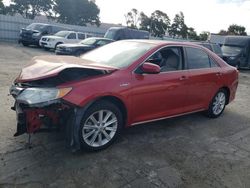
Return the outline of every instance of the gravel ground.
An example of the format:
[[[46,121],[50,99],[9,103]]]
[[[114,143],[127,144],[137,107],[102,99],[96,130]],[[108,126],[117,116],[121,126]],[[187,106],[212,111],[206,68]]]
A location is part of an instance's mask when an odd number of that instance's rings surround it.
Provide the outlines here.
[[[41,49],[24,47],[14,44],[0,43],[0,170],[0,187],[95,187],[122,187],[126,188],[133,187],[186,187],[199,188],[214,187],[243,188],[250,187],[250,105],[250,71],[240,71],[240,82],[237,94],[236,100],[227,107],[223,115],[217,119],[208,119],[199,113],[195,114],[142,125],[126,129],[121,138],[110,147],[104,151],[89,153],[85,151],[73,154],[65,146],[64,140],[60,133],[40,133],[32,136],[32,149],[27,148],[27,134],[14,138],[16,126],[15,112],[9,110],[14,101],[8,94],[9,85],[19,72],[21,67],[25,66],[33,56],[45,54],[52,54],[52,52],[46,52]]]

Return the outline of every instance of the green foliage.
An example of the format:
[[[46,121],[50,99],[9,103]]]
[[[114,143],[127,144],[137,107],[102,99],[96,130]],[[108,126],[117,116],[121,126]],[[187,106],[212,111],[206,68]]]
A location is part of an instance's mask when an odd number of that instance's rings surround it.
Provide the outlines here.
[[[181,13],[175,15],[173,22],[169,30],[169,32],[170,36],[175,37],[173,38],[178,37],[187,38],[188,34],[188,28],[186,24],[185,23],[184,16],[183,12],[179,12]]]
[[[151,30],[151,18],[147,16],[144,12],[141,12],[140,15],[140,29],[145,30],[150,32]]]
[[[79,25],[86,26],[87,23],[94,24],[98,26],[100,25],[100,21],[99,16],[100,11],[94,1],[82,0],[55,0],[54,13],[55,11],[56,15],[55,19],[62,23]]]
[[[199,36],[199,40],[204,41],[206,41],[208,38],[210,34],[210,32],[206,31],[202,31],[204,32],[201,32]]]
[[[222,35],[227,35],[228,34],[226,30],[219,30],[221,31],[217,34]]]
[[[199,35],[198,37],[197,33],[194,28],[190,27],[189,29],[188,27],[187,35],[188,39],[195,40],[199,40]]]
[[[156,37],[163,37],[170,26],[170,20],[167,14],[159,10],[154,11],[151,15],[151,27],[152,35]]]
[[[233,24],[229,26],[227,33],[230,35],[239,35],[246,36],[247,34],[245,30],[246,30],[244,26],[236,25],[237,24]]]
[[[127,27],[131,28],[138,29],[139,13],[137,9],[132,9],[132,10],[125,15],[125,16]]]
[[[0,14],[5,14],[5,7],[2,1],[3,0],[0,0]]]
[[[170,20],[167,14],[159,10],[157,10],[153,12],[150,17],[149,17],[142,12],[141,11],[140,17],[140,21],[141,21],[140,25],[140,29],[149,31],[150,32],[152,36],[159,37],[163,37],[168,30],[170,26]]]
[[[25,18],[34,19],[34,18],[42,13],[43,13],[46,15],[52,14],[51,13],[53,2],[52,0],[11,0],[11,3],[9,7],[7,7],[7,13],[10,14],[15,14],[17,13],[21,15]]]
[[[219,30],[221,31],[217,34],[224,35],[238,35],[245,36],[247,35],[246,30],[247,29],[243,26],[238,25],[234,24],[233,24],[229,26],[227,31],[225,30]]]

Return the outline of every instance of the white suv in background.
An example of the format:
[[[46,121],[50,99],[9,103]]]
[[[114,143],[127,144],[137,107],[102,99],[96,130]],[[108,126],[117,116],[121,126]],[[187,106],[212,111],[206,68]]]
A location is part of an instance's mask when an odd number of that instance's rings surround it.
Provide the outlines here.
[[[86,38],[86,33],[77,32],[71,31],[60,31],[53,35],[44,36],[40,39],[39,44],[40,46],[45,48],[46,49],[56,49],[57,45],[67,43],[77,43]]]

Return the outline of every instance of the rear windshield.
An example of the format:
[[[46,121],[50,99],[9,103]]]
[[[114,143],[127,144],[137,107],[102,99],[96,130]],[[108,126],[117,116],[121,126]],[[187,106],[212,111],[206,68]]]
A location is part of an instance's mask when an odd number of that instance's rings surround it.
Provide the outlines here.
[[[81,41],[80,43],[86,45],[93,45],[96,41],[96,39],[94,38],[88,38],[86,39]]]
[[[110,29],[105,33],[105,34],[104,38],[113,39],[115,39],[116,34],[118,30]]]
[[[81,58],[90,61],[94,64],[104,65],[118,68],[122,68],[127,67],[130,65],[148,51],[154,47],[155,47],[155,44],[143,43],[144,42],[126,41],[121,41],[117,42],[111,43],[99,48],[81,56]]]

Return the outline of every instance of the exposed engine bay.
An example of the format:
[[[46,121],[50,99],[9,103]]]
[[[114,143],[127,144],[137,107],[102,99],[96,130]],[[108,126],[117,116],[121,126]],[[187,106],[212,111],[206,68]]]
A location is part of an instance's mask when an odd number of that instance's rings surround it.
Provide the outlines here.
[[[83,109],[78,109],[78,107],[61,98],[67,94],[73,89],[69,87],[67,88],[60,88],[61,84],[77,81],[87,79],[98,76],[104,75],[110,73],[105,70],[99,70],[77,67],[73,67],[71,68],[67,68],[63,70],[54,76],[35,80],[25,81],[24,82],[16,80],[13,84],[10,89],[10,93],[15,99],[15,103],[12,109],[16,111],[17,121],[17,130],[14,136],[18,136],[27,133],[29,134],[44,131],[50,131],[64,129],[68,129],[67,125],[72,123],[72,117],[76,117],[78,117],[74,115],[80,110],[81,112]],[[74,134],[73,135],[74,130],[68,132],[68,137],[70,137],[70,145],[75,145],[73,140]],[[78,119],[78,125],[80,122]],[[73,118],[73,122],[75,119]]]

